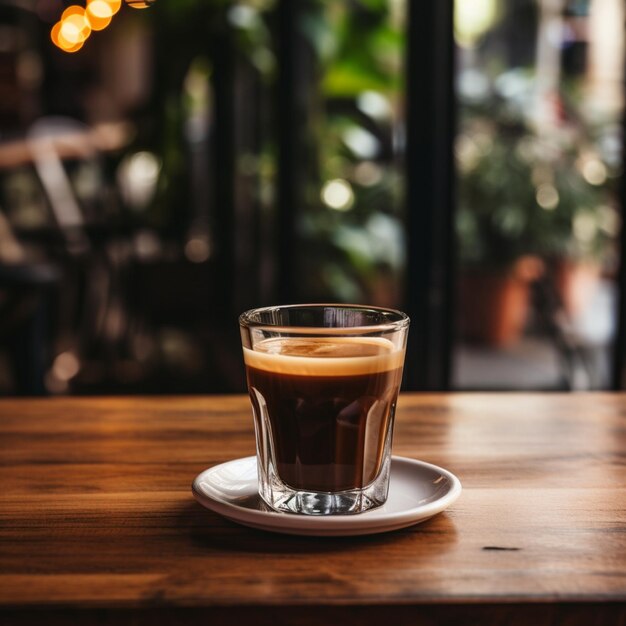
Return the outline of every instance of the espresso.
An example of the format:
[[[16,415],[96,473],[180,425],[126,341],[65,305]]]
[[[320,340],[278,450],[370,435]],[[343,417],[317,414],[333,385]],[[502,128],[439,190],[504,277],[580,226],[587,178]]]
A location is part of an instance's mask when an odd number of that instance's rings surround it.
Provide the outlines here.
[[[269,339],[257,344],[254,351],[244,348],[248,383],[258,432],[267,432],[268,450],[259,452],[270,455],[280,480],[294,490],[333,492],[366,487],[375,480],[381,469],[385,444],[392,434],[393,417],[402,374],[403,352],[384,338],[331,337],[325,338]]]

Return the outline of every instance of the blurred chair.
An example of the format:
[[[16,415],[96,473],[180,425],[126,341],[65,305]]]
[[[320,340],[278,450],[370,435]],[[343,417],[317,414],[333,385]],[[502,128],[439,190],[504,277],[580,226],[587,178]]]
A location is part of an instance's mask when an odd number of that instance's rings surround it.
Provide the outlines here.
[[[27,135],[27,141],[35,170],[41,183],[55,221],[64,241],[63,260],[70,270],[65,287],[70,293],[73,307],[66,307],[59,331],[72,344],[69,348],[79,358],[96,355],[103,358],[103,352],[110,358],[111,344],[123,340],[125,333],[124,322],[128,323],[128,314],[123,311],[124,296],[120,293],[125,265],[124,255],[118,255],[108,229],[104,190],[98,185],[88,198],[80,197],[70,175],[70,168],[90,164],[100,174],[103,170],[101,148],[117,148],[125,142],[124,132],[112,126],[99,131],[71,118],[54,116],[42,118],[32,125]],[[116,324],[106,323],[114,310]],[[115,337],[109,336],[115,326]]]
[[[120,303],[119,288],[120,259],[108,253],[108,240],[100,231],[106,228],[102,186],[96,181],[89,194],[77,193],[77,186],[71,176],[89,166],[96,174],[103,171],[100,148],[117,149],[126,142],[127,132],[118,125],[92,128],[76,120],[64,117],[44,117],[32,124],[25,137],[0,144],[0,166],[8,170],[20,167],[33,166],[53,219],[43,242],[38,242],[34,255],[26,254],[11,232],[10,224],[5,220],[0,224],[4,239],[0,249],[12,251],[9,260],[0,252],[0,287],[3,297],[0,307],[0,339],[10,351],[19,393],[38,394],[44,391],[43,381],[52,348],[52,340],[62,338],[65,348],[78,355],[99,350],[109,308]],[[55,324],[55,329],[49,328],[52,318]]]
[[[88,127],[82,123],[65,117],[46,117],[40,119],[32,125],[27,134],[27,143],[32,159],[33,164],[44,189],[56,222],[67,242],[68,250],[71,254],[87,252],[90,246],[84,231],[85,221],[68,175],[63,165],[63,158],[82,159],[94,158],[96,150],[89,138]]]

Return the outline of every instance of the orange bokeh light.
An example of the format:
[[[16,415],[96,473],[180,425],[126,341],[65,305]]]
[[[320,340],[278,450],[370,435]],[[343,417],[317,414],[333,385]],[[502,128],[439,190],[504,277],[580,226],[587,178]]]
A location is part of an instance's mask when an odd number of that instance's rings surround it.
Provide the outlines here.
[[[131,8],[140,9],[144,9],[149,7],[154,4],[155,0],[124,0]]]
[[[102,0],[104,1],[111,7],[112,15],[114,15],[120,10],[121,6],[121,0]]]
[[[92,30],[99,31],[107,27],[111,21],[113,14],[112,6],[105,0],[90,0],[86,8],[86,15]]]
[[[90,35],[92,31],[101,31],[110,24],[112,18],[121,8],[122,0],[87,0],[87,8],[77,5],[73,5],[64,10],[60,20],[52,28],[50,34],[52,40],[55,45],[66,52],[75,52],[79,50]],[[155,0],[126,0],[131,7],[138,8],[147,8],[153,4]]]
[[[79,51],[83,46],[83,42],[81,42],[69,48],[63,48],[64,51],[69,53],[73,53]]]
[[[64,51],[70,53],[76,52],[82,48],[84,42],[79,42],[74,44],[65,39],[61,33],[62,22],[58,22],[52,27],[50,35],[52,42],[59,48]]]
[[[75,15],[84,16],[86,10],[82,6],[76,5],[71,5],[63,11],[62,16],[61,14],[60,22],[62,22],[71,16]]]
[[[73,45],[84,42],[89,36],[91,32],[91,28],[83,9],[83,14],[73,13],[61,19],[60,36]]]

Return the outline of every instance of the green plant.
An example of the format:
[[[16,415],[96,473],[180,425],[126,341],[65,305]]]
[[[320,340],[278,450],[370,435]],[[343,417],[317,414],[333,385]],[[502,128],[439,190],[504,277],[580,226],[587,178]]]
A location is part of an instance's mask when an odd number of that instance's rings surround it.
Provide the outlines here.
[[[307,297],[311,299],[333,299],[347,301],[368,301],[389,305],[397,304],[404,241],[400,214],[402,181],[395,162],[393,140],[393,127],[400,95],[404,44],[403,17],[395,3],[384,0],[357,0],[351,3],[314,3],[302,25],[315,53],[320,92],[311,127],[315,157],[306,190],[306,204],[301,213],[302,256],[307,278]]]
[[[523,255],[535,255],[545,258],[599,258],[606,254],[614,239],[618,228],[617,215],[611,204],[611,170],[592,141],[589,130],[579,120],[539,133],[520,115],[511,115],[511,109],[491,100],[478,113],[475,108],[465,121],[457,146],[460,175],[457,227],[461,260],[465,264],[499,267],[510,266]]]

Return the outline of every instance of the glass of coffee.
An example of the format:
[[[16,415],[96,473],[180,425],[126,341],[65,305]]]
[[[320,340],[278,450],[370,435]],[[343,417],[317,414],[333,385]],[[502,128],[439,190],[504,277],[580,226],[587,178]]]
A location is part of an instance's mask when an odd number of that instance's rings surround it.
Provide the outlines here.
[[[409,320],[403,312],[375,307],[331,304],[308,304],[254,309],[242,314],[239,319],[249,392],[254,415],[260,496],[274,510],[313,515],[356,514],[384,504],[388,493],[395,408],[401,382]]]

